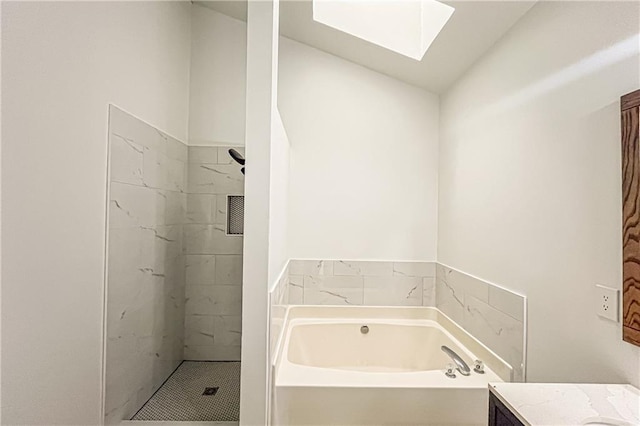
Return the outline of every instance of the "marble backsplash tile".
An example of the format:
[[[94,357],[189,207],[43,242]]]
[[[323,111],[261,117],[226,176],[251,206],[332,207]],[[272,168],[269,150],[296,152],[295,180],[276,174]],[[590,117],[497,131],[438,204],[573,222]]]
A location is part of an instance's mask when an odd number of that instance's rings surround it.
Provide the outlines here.
[[[433,306],[435,299],[435,264],[431,262],[354,261],[336,260],[294,260],[290,260],[287,292],[290,304],[349,305],[417,306]]]
[[[333,261],[333,275],[338,276],[359,276],[382,277],[389,277],[393,275],[394,268],[392,262],[380,262],[358,261],[340,261]]]
[[[377,276],[368,276],[364,278],[363,304],[369,306],[422,306],[423,302],[423,279],[419,277]]]
[[[513,381],[525,381],[526,305],[526,298],[522,296],[439,263],[436,267],[436,302],[435,306],[510,364],[514,368]]]
[[[434,262],[347,261],[339,260],[299,260],[291,259],[285,284],[277,290],[286,293],[286,300],[278,295],[277,299],[285,304],[318,305],[414,306],[435,306],[510,364],[514,369],[513,381],[523,381],[525,377],[524,363],[526,332],[526,298],[522,296],[456,270]]]
[[[423,277],[423,301],[422,306],[435,306],[436,302],[436,277]]]
[[[331,275],[323,276],[303,275],[304,296],[305,304],[324,305],[363,305],[363,277],[357,276],[339,276]]]
[[[333,267],[334,263],[333,261],[317,260],[291,260],[289,264],[289,275],[309,275],[313,276],[324,275],[333,275]]]

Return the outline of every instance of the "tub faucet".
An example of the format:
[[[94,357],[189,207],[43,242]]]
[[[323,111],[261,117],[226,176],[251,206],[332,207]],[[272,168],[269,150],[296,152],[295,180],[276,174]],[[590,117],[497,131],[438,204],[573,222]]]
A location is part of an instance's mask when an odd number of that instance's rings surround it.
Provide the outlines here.
[[[463,359],[456,353],[448,347],[443,345],[441,348],[447,355],[451,357],[456,366],[456,368],[461,374],[465,376],[469,376],[471,371],[469,367]]]

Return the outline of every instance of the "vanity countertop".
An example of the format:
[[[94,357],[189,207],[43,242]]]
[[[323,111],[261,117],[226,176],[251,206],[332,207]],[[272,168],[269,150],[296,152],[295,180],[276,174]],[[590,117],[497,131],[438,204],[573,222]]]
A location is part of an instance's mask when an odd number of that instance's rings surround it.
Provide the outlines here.
[[[630,385],[602,384],[548,384],[526,383],[489,383],[490,391],[526,426],[551,425],[582,425],[587,424],[640,425],[640,390]]]

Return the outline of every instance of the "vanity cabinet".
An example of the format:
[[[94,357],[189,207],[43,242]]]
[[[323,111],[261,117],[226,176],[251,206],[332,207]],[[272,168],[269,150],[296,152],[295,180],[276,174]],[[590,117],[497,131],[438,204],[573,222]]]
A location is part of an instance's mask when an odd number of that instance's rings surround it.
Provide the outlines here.
[[[622,208],[623,216],[622,220],[623,230],[622,240],[623,252],[623,295],[622,300],[623,340],[636,345],[640,346],[640,89],[621,97],[621,137],[622,159]]]
[[[490,391],[489,394],[489,415],[488,426],[523,426],[523,423],[519,421],[517,417]]]

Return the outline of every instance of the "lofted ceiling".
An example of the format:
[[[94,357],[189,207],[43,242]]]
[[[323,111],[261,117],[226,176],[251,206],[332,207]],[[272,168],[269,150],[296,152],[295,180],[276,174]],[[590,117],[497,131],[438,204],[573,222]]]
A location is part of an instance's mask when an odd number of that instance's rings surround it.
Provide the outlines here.
[[[280,34],[284,36],[400,80],[436,93],[444,92],[480,57],[498,40],[535,4],[535,0],[478,1],[469,1],[443,0],[442,2],[454,7],[455,11],[448,23],[437,37],[421,61],[406,57],[316,22],[312,18],[312,0],[280,0]],[[196,3],[237,19],[246,21],[247,9],[247,0],[233,1],[197,1]]]

